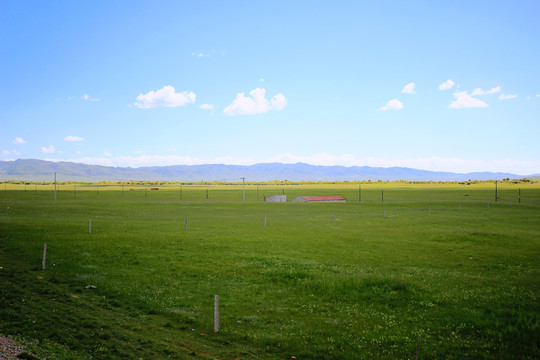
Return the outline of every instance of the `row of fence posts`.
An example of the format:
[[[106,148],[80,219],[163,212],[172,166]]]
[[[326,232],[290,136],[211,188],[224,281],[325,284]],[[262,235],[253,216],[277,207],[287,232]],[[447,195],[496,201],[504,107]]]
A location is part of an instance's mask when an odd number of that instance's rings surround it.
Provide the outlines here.
[[[57,186],[56,171],[54,174],[54,200],[57,201]],[[496,179],[495,184],[495,202],[498,202],[498,183]],[[361,185],[359,185],[358,190],[358,203],[362,202],[362,198]],[[244,182],[245,178],[241,178],[243,179],[243,201],[245,201],[245,184]],[[518,203],[521,203],[521,190],[519,187],[518,192]],[[384,202],[384,190],[381,190],[381,202]],[[182,200],[183,193],[182,192],[182,185],[180,185],[180,199]],[[259,199],[259,186],[257,183],[257,202]],[[209,200],[209,191],[210,190],[206,189],[206,199]],[[122,188],[122,198],[124,195],[124,184],[121,184]],[[96,195],[99,195],[99,186],[96,186]],[[74,194],[77,195],[76,185],[74,185]],[[147,188],[145,188],[145,197],[147,197]],[[5,184],[5,192],[7,192],[7,184]],[[35,185],[35,193],[37,193],[37,185]],[[285,190],[282,188],[282,195],[284,195]],[[25,193],[26,191],[26,184],[25,186]]]
[[[361,203],[362,201],[362,195],[361,188],[359,185],[358,196],[358,202]],[[55,186],[54,191],[55,201],[57,201],[57,193],[60,190],[57,190],[56,181],[55,182]],[[521,189],[518,189],[518,203],[521,203]],[[257,202],[259,199],[259,185],[257,185],[256,196]],[[183,195],[182,186],[180,186],[180,200],[183,200]],[[381,202],[384,203],[384,190],[381,190]],[[121,185],[122,189],[121,191],[123,198],[125,194],[124,189],[124,184]],[[209,189],[206,189],[206,200],[210,199],[209,198]],[[498,201],[497,190],[495,192],[495,202],[499,202]],[[96,195],[100,196],[99,195],[99,186],[96,186]],[[77,195],[77,188],[74,184],[74,195]],[[145,188],[145,197],[147,197],[147,188]],[[37,195],[37,184],[35,187],[35,192]],[[243,201],[245,201],[245,193],[243,196]],[[282,189],[282,195],[284,195],[284,189]],[[26,191],[26,184],[25,186],[25,193]],[[509,202],[512,204],[512,201]],[[4,191],[7,192],[7,190]]]

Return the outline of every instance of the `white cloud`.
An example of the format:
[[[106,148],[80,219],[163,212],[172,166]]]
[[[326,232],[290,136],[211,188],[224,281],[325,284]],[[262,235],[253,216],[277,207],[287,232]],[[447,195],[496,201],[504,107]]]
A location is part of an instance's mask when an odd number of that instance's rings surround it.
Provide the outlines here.
[[[494,172],[509,172],[517,174],[527,175],[540,172],[540,160],[529,161],[505,159],[501,160],[483,160],[452,158],[446,158],[434,156],[423,158],[376,158],[372,157],[358,158],[350,154],[345,154],[337,155],[324,153],[320,153],[304,156],[299,156],[289,153],[285,153],[260,162],[277,162],[294,164],[300,162],[315,165],[328,165],[387,167],[406,167],[434,171],[445,171],[461,173],[489,171]]]
[[[196,52],[192,52],[191,54],[192,56],[201,57],[205,57],[210,56],[210,53],[203,53],[202,51],[198,51]]]
[[[474,89],[472,93],[471,94],[472,96],[485,95],[490,95],[501,91],[502,87],[498,86],[486,91],[479,88]]]
[[[415,83],[412,82],[404,86],[404,87],[401,91],[401,93],[411,94],[415,94]]]
[[[499,95],[499,100],[508,100],[517,98],[517,95],[515,94],[504,94],[504,93]]]
[[[50,147],[42,147],[41,149],[41,153],[46,154],[54,154],[56,151],[53,145],[48,146]]]
[[[540,97],[540,94],[536,94],[536,97]]]
[[[143,155],[134,157],[132,156],[108,157],[92,157],[61,159],[50,159],[50,161],[64,161],[82,163],[90,165],[97,165],[121,167],[128,167],[157,166],[180,165],[222,164],[233,165],[250,165],[256,163],[250,158],[245,159],[226,156],[211,158],[196,158],[188,156],[170,155]]]
[[[250,157],[244,158],[239,158],[228,156],[224,156],[212,158],[196,158],[188,156],[170,155],[143,155],[135,157],[130,156],[118,157],[93,157],[58,159],[44,159],[50,161],[64,161],[96,165],[130,167],[180,165],[222,164],[233,165],[251,165],[257,163],[269,163],[273,162],[290,163],[301,162],[314,165],[367,166],[378,167],[406,167],[434,171],[447,171],[461,173],[486,171],[497,172],[509,172],[517,174],[528,175],[540,172],[540,160],[519,160],[513,159],[487,160],[452,158],[445,158],[436,156],[415,158],[393,158],[357,157],[351,154],[339,154],[317,153],[310,155],[300,156],[289,153],[283,153],[270,158],[254,159]]]
[[[274,96],[271,100],[272,108],[279,111],[283,110],[287,103],[287,100],[283,94],[279,93],[278,94]]]
[[[104,155],[108,157],[112,155],[111,153],[107,151],[103,151]]]
[[[21,155],[21,153],[16,150],[11,150],[13,151],[7,150],[2,150],[2,154],[3,156],[16,155]]]
[[[19,137],[17,137],[13,140],[13,144],[25,144],[26,142],[23,138]]]
[[[83,141],[85,140],[81,137],[75,136],[67,136],[63,139],[66,141],[71,142],[78,142]]]
[[[266,90],[263,88],[256,88],[249,93],[252,97],[246,97],[244,93],[238,93],[232,104],[226,107],[223,111],[224,114],[229,116],[240,115],[249,115],[265,113],[271,110],[283,110],[288,101],[283,94],[279,93],[272,98],[270,102],[265,98]]]
[[[99,99],[95,98],[93,98],[89,95],[87,94],[85,94],[81,97],[86,101],[93,101],[91,102],[99,101]]]
[[[199,109],[208,110],[212,110],[214,109],[214,105],[210,104],[203,104],[199,106],[201,108]]]
[[[488,104],[478,99],[474,98],[469,95],[467,91],[461,92],[455,92],[454,94],[455,100],[447,107],[456,109],[461,108],[469,108],[486,107],[490,106]]]
[[[177,94],[174,87],[170,86],[165,86],[161,89],[156,91],[151,91],[145,94],[139,94],[136,99],[135,106],[146,109],[160,106],[171,107],[176,107],[183,106],[189,103],[193,103],[196,98],[196,93],[185,91]]]
[[[384,106],[382,106],[379,110],[385,111],[388,110],[399,110],[403,109],[404,106],[403,105],[399,100],[395,99],[388,101],[388,103]]]
[[[449,79],[447,81],[440,84],[438,88],[442,91],[452,89],[454,87],[455,83],[453,80]]]

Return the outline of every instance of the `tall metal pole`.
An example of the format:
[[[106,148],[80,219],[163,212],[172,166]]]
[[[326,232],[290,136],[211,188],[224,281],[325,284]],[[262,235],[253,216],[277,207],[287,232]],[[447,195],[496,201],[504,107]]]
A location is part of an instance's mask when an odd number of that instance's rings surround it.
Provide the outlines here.
[[[495,180],[495,202],[497,202],[497,180]]]
[[[243,182],[243,202],[245,202],[245,177],[242,178]]]
[[[57,187],[56,172],[54,174],[54,183],[55,181],[54,190],[54,200],[57,201]]]

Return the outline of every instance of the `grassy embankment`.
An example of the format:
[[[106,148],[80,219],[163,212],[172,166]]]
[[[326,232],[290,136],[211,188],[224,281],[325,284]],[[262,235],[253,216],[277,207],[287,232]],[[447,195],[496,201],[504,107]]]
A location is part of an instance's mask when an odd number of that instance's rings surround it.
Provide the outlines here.
[[[540,184],[499,184],[497,204],[494,200],[494,185],[375,183],[362,185],[362,202],[358,203],[358,185],[260,185],[258,202],[255,185],[246,186],[246,203],[242,203],[241,185],[201,186],[160,186],[160,191],[117,185],[60,185],[55,203],[51,185],[40,190],[27,185],[8,185],[0,191],[0,332],[40,341],[38,352],[49,352],[59,358],[101,359],[130,358],[211,358],[276,359],[341,358],[346,359],[415,358],[418,333],[420,336],[420,358],[538,358],[540,354]],[[290,200],[300,195],[343,195],[349,200],[346,204],[263,203],[263,196],[286,192]],[[213,333],[213,294],[220,295],[221,331]],[[48,243],[47,270],[41,270],[43,243]],[[88,219],[92,219],[92,234],[88,234]],[[97,286],[93,291],[84,288],[89,284]]]

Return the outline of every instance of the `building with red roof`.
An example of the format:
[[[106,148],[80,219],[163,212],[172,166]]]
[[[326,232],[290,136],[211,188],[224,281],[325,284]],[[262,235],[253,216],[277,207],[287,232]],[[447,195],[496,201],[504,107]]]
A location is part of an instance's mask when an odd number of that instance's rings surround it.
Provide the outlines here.
[[[346,199],[342,197],[338,196],[300,196],[295,199],[294,202],[346,202]]]

